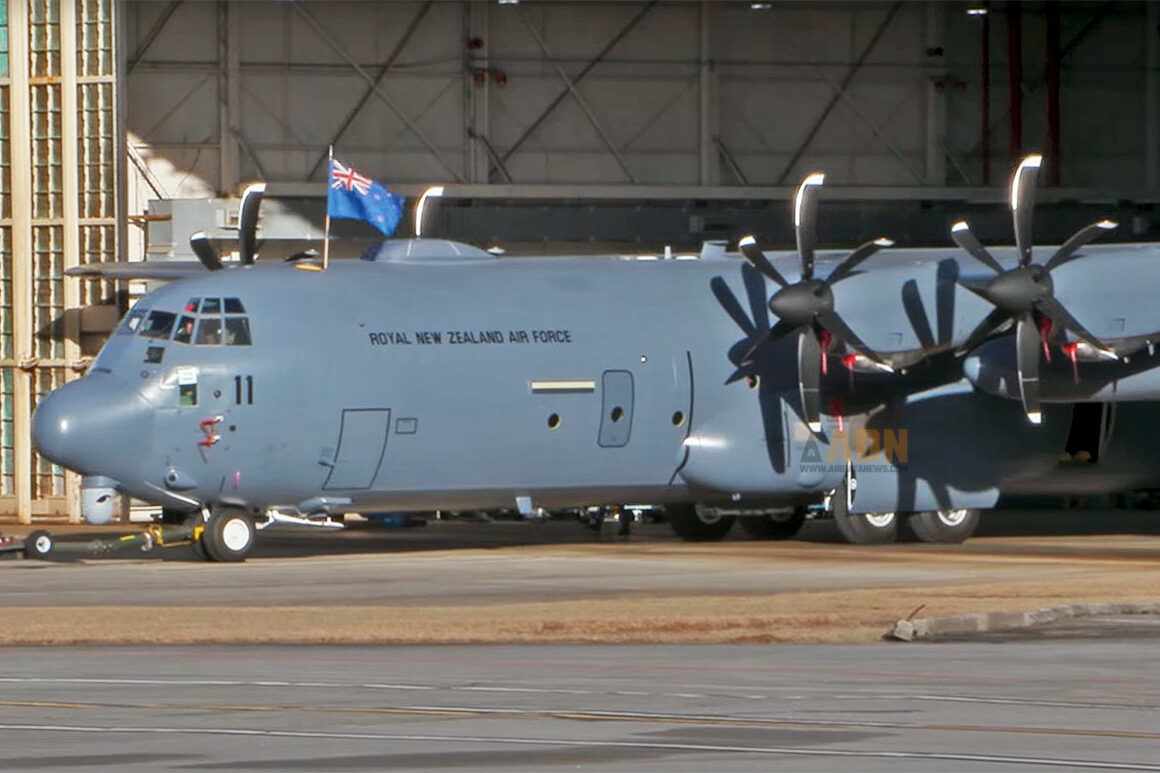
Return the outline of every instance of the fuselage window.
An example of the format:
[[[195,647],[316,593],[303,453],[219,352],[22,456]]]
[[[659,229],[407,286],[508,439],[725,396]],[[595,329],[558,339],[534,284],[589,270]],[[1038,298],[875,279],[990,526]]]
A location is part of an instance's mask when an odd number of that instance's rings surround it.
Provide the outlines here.
[[[120,334],[132,334],[136,332],[146,314],[146,310],[135,308],[129,312],[118,332]]]
[[[201,309],[200,310],[202,314],[221,314],[221,298],[207,298],[202,301]]]
[[[239,346],[245,346],[252,345],[248,318],[244,317],[225,317],[225,341],[226,345]]]
[[[224,311],[228,314],[244,314],[245,311],[244,307],[239,298],[224,298]]]
[[[196,345],[220,345],[222,341],[221,328],[221,318],[219,317],[201,319],[197,330]]]
[[[144,337],[158,339],[168,339],[172,331],[174,323],[176,319],[176,315],[172,313],[158,310],[151,312],[140,330],[140,335]]]
[[[187,344],[191,342],[195,325],[195,319],[188,316],[182,316],[178,324],[176,333],[173,339],[177,342]]]

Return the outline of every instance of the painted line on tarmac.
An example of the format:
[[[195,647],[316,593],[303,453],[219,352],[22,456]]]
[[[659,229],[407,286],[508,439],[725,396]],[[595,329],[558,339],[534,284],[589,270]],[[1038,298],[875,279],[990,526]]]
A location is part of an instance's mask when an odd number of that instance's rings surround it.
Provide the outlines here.
[[[442,716],[564,720],[748,727],[774,727],[869,728],[890,730],[1112,738],[1160,741],[1160,733],[1128,730],[1014,725],[892,721],[861,719],[819,719],[788,716],[734,716],[719,714],[695,714],[598,709],[579,707],[500,707],[432,705],[390,706],[342,706],[315,704],[152,703],[51,701],[26,699],[22,700],[0,700],[0,708],[99,710],[115,709],[145,711],[155,715],[162,712],[199,710],[209,712],[305,712],[341,715]]]
[[[536,746],[604,749],[616,748],[679,752],[775,755],[826,758],[905,759],[1015,765],[1036,765],[1050,767],[1109,770],[1160,771],[1160,764],[1006,755],[968,754],[964,753],[873,750],[807,749],[787,747],[633,741],[617,741],[491,736],[400,734],[277,730],[254,728],[186,728],[0,723],[0,731],[62,733],[249,737],[315,740],[382,741],[445,744],[449,743]]]
[[[1004,697],[964,696],[937,695],[899,695],[894,697],[904,700],[913,700],[939,702],[954,702],[1011,705],[1037,706],[1061,708],[1155,711],[1160,710],[1160,706],[1144,704],[1058,701],[1039,699],[1027,699]]]

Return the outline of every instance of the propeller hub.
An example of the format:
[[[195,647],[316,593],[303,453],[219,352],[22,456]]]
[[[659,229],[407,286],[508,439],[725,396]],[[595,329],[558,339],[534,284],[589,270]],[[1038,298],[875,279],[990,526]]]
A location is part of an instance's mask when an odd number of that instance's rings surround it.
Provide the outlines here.
[[[811,324],[817,315],[832,311],[834,307],[834,298],[831,289],[821,281],[811,279],[801,281],[786,287],[777,292],[769,302],[769,308],[780,320],[795,326]]]
[[[1029,311],[1041,300],[1053,294],[1053,283],[1049,273],[1040,266],[1033,265],[1009,270],[999,275],[989,282],[983,292],[984,297],[1000,308],[1013,314]]]

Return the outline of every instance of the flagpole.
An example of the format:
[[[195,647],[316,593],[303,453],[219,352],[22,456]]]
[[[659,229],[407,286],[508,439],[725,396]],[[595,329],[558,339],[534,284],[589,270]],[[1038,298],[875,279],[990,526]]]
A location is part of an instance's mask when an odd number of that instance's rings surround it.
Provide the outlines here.
[[[323,272],[328,268],[329,256],[329,236],[331,220],[329,209],[329,199],[330,179],[332,171],[333,151],[333,145],[330,145],[328,151],[328,159],[326,177],[327,200],[326,213],[324,221],[324,243],[322,265]]]

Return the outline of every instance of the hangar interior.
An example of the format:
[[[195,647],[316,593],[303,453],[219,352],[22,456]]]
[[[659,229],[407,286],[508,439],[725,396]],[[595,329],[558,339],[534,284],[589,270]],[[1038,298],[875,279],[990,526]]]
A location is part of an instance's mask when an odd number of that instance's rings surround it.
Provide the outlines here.
[[[344,161],[411,198],[437,183],[446,189],[426,226],[428,233],[507,249],[509,253],[696,250],[703,240],[733,239],[750,229],[776,247],[791,243],[787,200],[804,173],[826,171],[821,232],[824,243],[848,245],[885,232],[904,245],[946,245],[950,219],[969,212],[984,241],[1011,241],[1003,187],[1016,159],[1031,150],[1045,153],[1039,241],[1057,240],[1094,215],[1114,215],[1124,224],[1113,239],[1150,240],[1160,235],[1160,2],[541,2],[506,0],[453,2],[6,0],[0,13],[0,515],[28,522],[79,518],[79,481],[36,455],[27,429],[38,396],[81,374],[138,287],[65,279],[65,269],[95,260],[190,258],[186,239],[193,228],[207,229],[228,250],[236,234],[236,196],[252,180],[271,183],[261,226],[268,253],[319,240],[328,146]],[[371,231],[345,225],[335,230],[350,255],[371,239]]]

